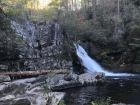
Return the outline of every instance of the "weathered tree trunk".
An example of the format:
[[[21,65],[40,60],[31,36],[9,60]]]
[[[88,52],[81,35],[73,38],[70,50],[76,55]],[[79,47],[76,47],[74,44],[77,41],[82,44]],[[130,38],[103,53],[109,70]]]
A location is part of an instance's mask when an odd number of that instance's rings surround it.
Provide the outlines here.
[[[24,77],[24,78],[28,77],[32,77],[41,75],[45,75],[49,73],[61,74],[65,74],[69,73],[68,70],[67,70],[63,69],[65,70],[41,70],[33,71],[29,71],[15,72],[1,72],[0,75],[8,75],[13,78],[16,77],[16,78],[20,78]]]

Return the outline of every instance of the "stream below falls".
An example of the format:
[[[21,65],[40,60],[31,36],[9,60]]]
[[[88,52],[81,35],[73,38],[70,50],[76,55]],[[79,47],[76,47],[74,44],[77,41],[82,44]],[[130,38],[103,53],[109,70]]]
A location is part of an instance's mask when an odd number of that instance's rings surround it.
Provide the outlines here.
[[[131,78],[125,77],[117,77],[111,78],[113,77],[107,77],[107,78],[106,82],[98,86],[95,86],[79,87],[66,90],[64,90],[66,93],[65,101],[66,105],[91,105],[90,102],[99,99],[111,99],[111,103],[123,103],[127,104],[140,105],[140,77],[135,77]]]

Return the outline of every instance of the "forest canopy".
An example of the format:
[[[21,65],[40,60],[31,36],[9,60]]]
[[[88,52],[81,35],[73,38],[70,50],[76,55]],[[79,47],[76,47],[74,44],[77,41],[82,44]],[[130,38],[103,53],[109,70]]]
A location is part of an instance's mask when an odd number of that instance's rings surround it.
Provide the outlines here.
[[[58,22],[61,26],[67,36],[70,37],[75,38],[71,40],[77,40],[80,38],[88,40],[103,40],[103,42],[115,42],[119,43],[124,38],[128,39],[127,38],[133,34],[133,37],[137,37],[140,32],[139,33],[140,25],[140,1],[138,0],[1,0],[0,5],[3,10],[10,18],[15,19],[21,21],[25,20],[38,21],[48,21],[46,20],[52,21],[57,20]]]

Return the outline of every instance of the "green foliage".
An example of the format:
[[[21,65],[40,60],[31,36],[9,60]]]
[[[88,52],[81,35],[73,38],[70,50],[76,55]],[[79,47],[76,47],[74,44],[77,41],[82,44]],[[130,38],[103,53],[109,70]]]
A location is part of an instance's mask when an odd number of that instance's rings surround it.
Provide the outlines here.
[[[88,31],[92,30],[91,24],[92,26],[92,21],[84,20],[79,19],[75,13],[76,12],[69,12],[69,13],[63,16],[62,14],[59,18],[59,21],[64,30],[66,31],[68,35],[70,35],[74,37],[74,36],[78,37],[82,37],[83,36],[87,33],[88,33]]]
[[[22,15],[25,8],[24,9],[26,2],[27,4],[27,0],[3,0],[2,3],[3,5],[4,3],[3,10],[5,13],[6,14],[11,18],[13,17],[14,18],[19,19],[24,18],[26,17]]]
[[[61,100],[58,105],[66,105],[64,101],[62,100]]]
[[[111,99],[109,98],[105,99],[98,99],[94,101],[91,102],[91,105],[111,105]]]
[[[44,20],[46,14],[46,10],[44,9],[38,9],[40,8],[36,6],[38,6],[38,0],[3,0],[1,4],[4,4],[3,9],[6,14],[11,18],[16,19],[18,21],[27,20],[25,19],[30,19],[34,21],[38,20],[42,20],[42,17]]]
[[[59,6],[60,2],[60,0],[52,0],[50,4],[49,5],[49,6],[57,8]]]
[[[71,4],[70,8],[68,4],[69,2],[61,0],[59,7],[61,9],[58,9],[54,12],[58,12],[58,14],[53,17],[56,17],[59,22],[64,30],[66,31],[67,35],[74,38],[75,38],[76,36],[77,40],[81,40],[84,38],[86,38],[95,41],[99,39],[106,42],[110,43],[110,41],[113,43],[119,42],[119,40],[123,40],[121,38],[126,36],[124,36],[127,32],[127,26],[132,22],[137,22],[133,24],[135,25],[140,21],[139,15],[140,17],[139,8],[136,6],[135,6],[131,0],[129,1],[128,1],[124,6],[123,1],[120,1],[119,7],[117,7],[118,5],[113,1],[109,1],[104,4],[96,5],[96,8],[94,8],[95,6],[87,1],[82,2],[82,5],[80,9],[72,9],[77,7],[74,6],[77,5],[73,0],[73,4]],[[55,5],[55,3],[53,3],[50,5]],[[134,30],[137,34],[137,29],[136,31]],[[134,1],[137,2],[137,0]],[[120,11],[117,10],[121,9],[120,10]],[[131,16],[130,14],[131,12]]]
[[[43,17],[47,20],[51,21],[57,18],[57,9],[55,8],[48,8],[45,12],[45,17]]]
[[[9,67],[7,68],[11,71],[13,71],[17,70],[16,66],[15,65],[17,64],[12,62],[15,60],[19,60],[19,55],[24,55],[25,51],[24,53],[25,49],[25,43],[22,38],[21,36],[17,35],[11,27],[11,24],[9,18],[7,18],[7,17],[4,13],[2,10],[0,13],[0,25],[1,23],[0,28],[0,62],[3,62],[1,63],[0,64],[4,64],[4,65]]]

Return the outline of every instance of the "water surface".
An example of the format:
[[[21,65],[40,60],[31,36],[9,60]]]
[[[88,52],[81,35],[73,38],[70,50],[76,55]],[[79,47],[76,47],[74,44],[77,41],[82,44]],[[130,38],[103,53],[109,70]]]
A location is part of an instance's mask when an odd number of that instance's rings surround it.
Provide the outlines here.
[[[107,81],[101,85],[97,86],[93,86],[81,87],[74,88],[66,90],[65,89],[66,94],[66,98],[65,99],[66,105],[89,105],[90,102],[95,100],[98,99],[105,98],[103,99],[111,98],[111,102],[114,103],[122,103],[131,104],[140,105],[140,78],[132,78],[124,77],[120,78],[116,77],[118,78],[107,78]]]

